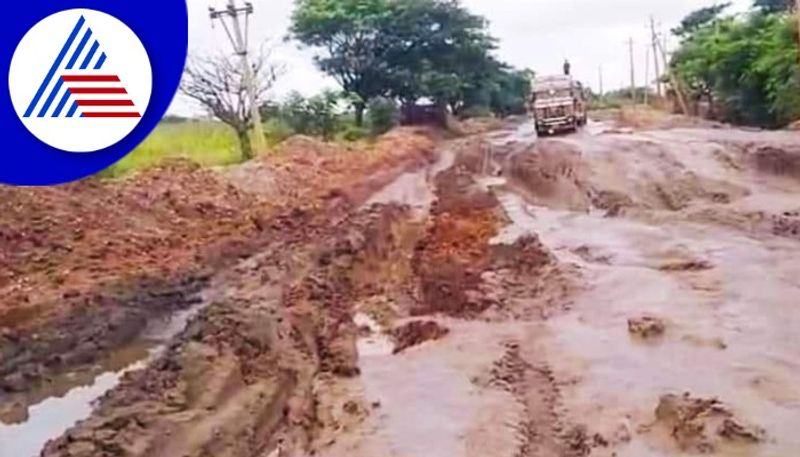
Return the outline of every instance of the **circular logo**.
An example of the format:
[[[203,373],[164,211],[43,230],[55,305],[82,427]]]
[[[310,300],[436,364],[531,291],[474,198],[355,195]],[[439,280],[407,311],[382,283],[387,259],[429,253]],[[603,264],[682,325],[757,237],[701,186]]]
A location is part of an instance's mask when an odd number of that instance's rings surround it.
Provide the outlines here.
[[[40,21],[28,31],[17,46],[10,65],[8,86],[15,111],[25,127],[37,138],[48,145],[63,151],[81,153],[98,151],[118,143],[135,129],[143,117],[149,104],[153,85],[152,71],[148,54],[137,35],[125,24],[111,15],[91,9],[72,9],[53,14]]]

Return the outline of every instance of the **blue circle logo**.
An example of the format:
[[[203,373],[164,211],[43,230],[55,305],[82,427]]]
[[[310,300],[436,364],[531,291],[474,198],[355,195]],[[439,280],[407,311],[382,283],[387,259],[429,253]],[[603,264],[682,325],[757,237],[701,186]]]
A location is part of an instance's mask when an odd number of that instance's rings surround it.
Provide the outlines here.
[[[72,8],[53,10],[51,2],[38,1],[20,11],[23,19],[0,31],[3,36],[2,57],[8,74],[8,91],[0,102],[0,117],[5,128],[6,145],[0,153],[0,183],[19,185],[50,185],[72,181],[97,173],[125,156],[153,130],[166,111],[178,87],[186,58],[188,36],[186,4],[184,0],[119,2],[87,1],[58,3]]]

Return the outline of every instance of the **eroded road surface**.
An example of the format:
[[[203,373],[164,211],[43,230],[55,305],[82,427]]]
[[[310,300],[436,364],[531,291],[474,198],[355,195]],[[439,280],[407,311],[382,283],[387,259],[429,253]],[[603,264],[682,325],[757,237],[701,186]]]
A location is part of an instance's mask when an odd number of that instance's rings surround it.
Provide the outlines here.
[[[334,206],[277,216],[253,251],[211,273],[191,314],[179,320],[181,330],[157,331],[165,342],[107,388],[90,416],[46,444],[42,456],[356,456],[437,457],[676,456],[680,455],[789,456],[800,450],[800,338],[800,312],[800,134],[699,127],[633,131],[596,123],[576,135],[537,139],[528,122],[508,129],[442,142],[430,160],[401,168],[358,198],[342,200],[333,192]],[[11,453],[13,439],[25,442],[24,423],[0,427],[0,456],[30,456],[30,447]]]

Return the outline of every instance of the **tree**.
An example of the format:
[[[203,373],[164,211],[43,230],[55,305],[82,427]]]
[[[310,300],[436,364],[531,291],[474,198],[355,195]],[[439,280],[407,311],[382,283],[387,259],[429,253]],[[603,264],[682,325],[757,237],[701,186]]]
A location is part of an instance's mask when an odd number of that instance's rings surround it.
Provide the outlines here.
[[[794,7],[795,0],[755,0],[754,7],[760,10],[765,13],[771,13],[784,12],[791,11]]]
[[[495,42],[486,31],[486,21],[462,7],[459,0],[296,0],[293,16],[292,35],[304,44],[318,48],[321,53],[316,59],[318,66],[337,80],[344,90],[357,96],[355,104],[357,123],[361,125],[365,104],[372,98],[386,96],[399,100],[405,105],[415,104],[423,96],[432,99],[443,109],[450,107],[455,111],[462,105],[467,91],[489,79],[496,72],[497,63],[489,56]]]
[[[672,31],[675,35],[683,37],[687,36],[691,34],[717,19],[725,10],[731,6],[730,2],[725,3],[699,9],[689,14],[682,20],[680,26]]]
[[[254,125],[250,100],[246,84],[245,68],[243,68],[238,57],[217,56],[215,57],[193,57],[188,60],[180,88],[181,93],[199,103],[214,117],[233,128],[239,141],[242,158],[249,161],[253,156],[250,134]],[[252,60],[251,76],[257,103],[261,104],[283,70],[281,65],[270,62],[269,53],[263,51],[258,57]]]
[[[344,90],[358,96],[353,102],[356,113],[356,121],[359,126],[363,124],[363,115],[368,99],[386,94],[386,72],[385,45],[380,32],[391,22],[394,2],[387,0],[296,0],[292,20],[291,33],[294,38],[305,44],[319,49],[322,53],[314,58],[320,69],[335,78]]]
[[[338,105],[341,98],[338,93],[331,91],[324,91],[323,93],[307,98],[296,92],[291,93],[278,111],[277,116],[285,120],[295,133],[306,135],[316,135],[321,136],[325,139],[331,139],[336,132],[339,122]],[[262,106],[262,112],[266,110]]]
[[[779,127],[800,117],[800,71],[797,65],[797,45],[794,18],[789,14],[777,14],[756,10],[745,16],[723,18],[700,27],[685,35],[680,48],[672,58],[671,67],[687,85],[694,99],[706,97],[712,102],[722,119],[730,122],[769,127]]]
[[[388,33],[395,38],[388,41],[387,55],[391,86],[390,93],[406,105],[415,103],[420,97],[429,97],[442,107],[449,107],[454,112],[458,111],[463,105],[467,91],[490,80],[500,65],[489,55],[495,47],[495,40],[486,31],[486,19],[471,13],[456,0],[411,0],[398,3],[397,10]]]

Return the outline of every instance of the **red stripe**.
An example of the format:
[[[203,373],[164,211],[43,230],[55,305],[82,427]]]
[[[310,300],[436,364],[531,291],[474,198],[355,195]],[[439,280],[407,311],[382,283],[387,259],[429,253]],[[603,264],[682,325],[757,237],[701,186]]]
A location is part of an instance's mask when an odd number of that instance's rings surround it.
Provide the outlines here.
[[[79,106],[134,106],[134,103],[130,100],[86,100],[78,99],[76,101]]]
[[[120,80],[117,75],[63,75],[62,80],[66,82],[119,82]]]
[[[81,117],[92,118],[139,118],[142,116],[137,112],[84,112]]]
[[[107,88],[95,87],[88,87],[84,88],[74,87],[70,87],[69,89],[72,94],[127,94],[126,88],[115,88],[111,87]]]

